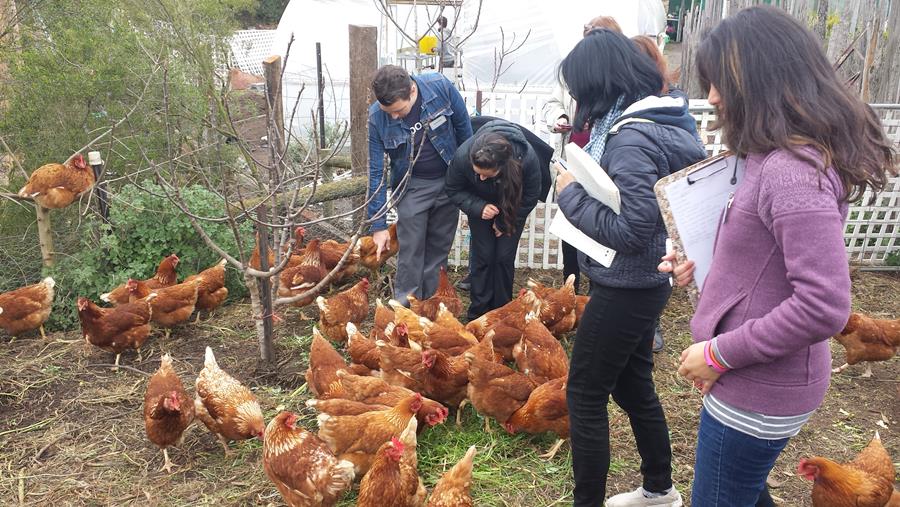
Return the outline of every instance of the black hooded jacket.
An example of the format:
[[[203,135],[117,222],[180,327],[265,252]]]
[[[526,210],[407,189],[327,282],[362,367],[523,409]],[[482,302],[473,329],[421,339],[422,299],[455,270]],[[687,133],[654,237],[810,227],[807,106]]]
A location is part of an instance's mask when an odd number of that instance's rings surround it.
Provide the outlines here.
[[[487,123],[457,149],[447,171],[445,191],[452,202],[469,216],[480,219],[485,206],[489,204],[498,205],[500,197],[500,187],[504,182],[504,174],[482,181],[474,171],[470,159],[470,150],[475,138],[488,133],[497,133],[502,135],[512,144],[515,155],[522,163],[522,197],[517,216],[517,222],[523,223],[537,204],[541,189],[542,181],[539,159],[518,126],[505,120],[497,120]],[[502,224],[502,219],[496,224]]]

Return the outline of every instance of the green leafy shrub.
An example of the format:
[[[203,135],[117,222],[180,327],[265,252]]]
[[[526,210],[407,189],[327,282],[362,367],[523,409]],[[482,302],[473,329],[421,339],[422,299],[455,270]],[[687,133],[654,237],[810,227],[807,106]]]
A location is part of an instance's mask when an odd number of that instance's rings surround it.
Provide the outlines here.
[[[163,190],[152,183],[141,183],[148,192],[128,184],[120,190],[110,209],[111,225],[103,224],[98,227],[83,227],[81,250],[63,258],[46,274],[55,278],[57,290],[53,313],[48,324],[51,329],[73,329],[79,324],[74,300],[79,296],[89,297],[97,303],[100,295],[130,278],[147,278],[152,277],[161,259],[174,252],[181,258],[178,268],[179,280],[213,265],[221,259],[216,253],[205,244],[190,224],[189,219],[161,195]],[[221,215],[222,201],[217,195],[197,185],[180,189],[190,209],[200,216],[212,217]],[[236,255],[237,247],[233,232],[227,224],[207,224],[203,226],[212,239],[225,250]],[[229,299],[242,298],[248,293],[239,274],[234,268],[226,267],[226,285],[229,290]],[[253,238],[251,225],[247,222],[239,227],[243,240],[252,246]]]

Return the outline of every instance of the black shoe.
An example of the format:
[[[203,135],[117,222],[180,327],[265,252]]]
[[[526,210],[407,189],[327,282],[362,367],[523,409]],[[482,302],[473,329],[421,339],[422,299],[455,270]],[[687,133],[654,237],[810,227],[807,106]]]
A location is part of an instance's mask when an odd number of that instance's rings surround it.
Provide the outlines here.
[[[654,336],[652,348],[652,352],[657,353],[661,352],[664,347],[664,339],[662,334],[661,327],[657,325]]]
[[[457,282],[456,286],[459,290],[467,292],[471,289],[470,275],[467,275],[464,279]]]

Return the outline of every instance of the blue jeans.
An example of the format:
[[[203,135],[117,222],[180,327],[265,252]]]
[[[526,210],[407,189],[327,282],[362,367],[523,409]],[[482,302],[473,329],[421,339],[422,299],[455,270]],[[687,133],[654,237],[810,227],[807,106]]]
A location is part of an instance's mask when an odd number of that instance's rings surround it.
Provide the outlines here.
[[[788,442],[789,438],[774,440],[759,439],[726,426],[702,410],[701,414],[694,472],[691,503],[693,507],[712,507],[716,506],[749,507],[770,503],[766,486],[766,480],[777,458]]]

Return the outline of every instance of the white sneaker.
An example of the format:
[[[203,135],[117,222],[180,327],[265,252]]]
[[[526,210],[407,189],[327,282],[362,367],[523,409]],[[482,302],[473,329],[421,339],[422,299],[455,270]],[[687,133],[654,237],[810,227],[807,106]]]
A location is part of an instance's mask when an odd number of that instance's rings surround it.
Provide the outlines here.
[[[632,507],[653,506],[682,507],[683,503],[681,495],[674,487],[665,495],[652,498],[649,498],[644,495],[645,491],[642,486],[631,492],[618,494],[608,499],[605,503],[606,507]]]

